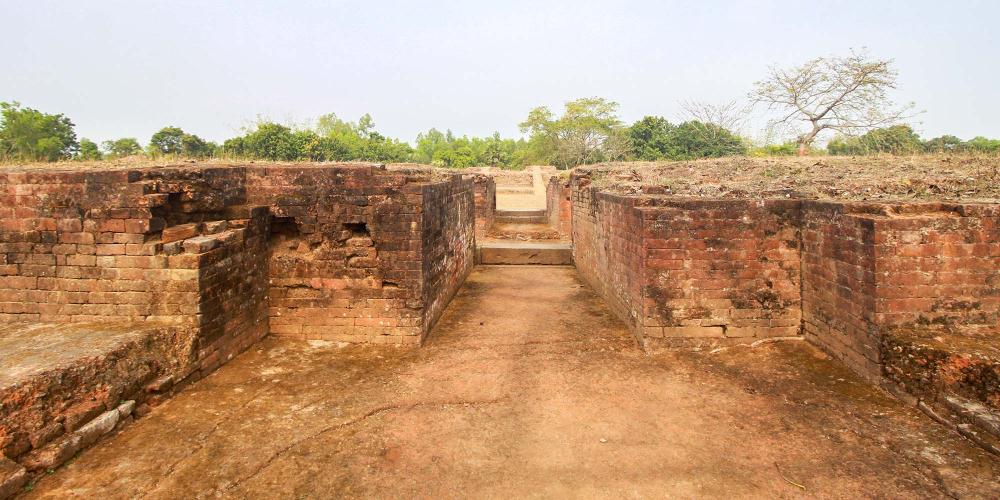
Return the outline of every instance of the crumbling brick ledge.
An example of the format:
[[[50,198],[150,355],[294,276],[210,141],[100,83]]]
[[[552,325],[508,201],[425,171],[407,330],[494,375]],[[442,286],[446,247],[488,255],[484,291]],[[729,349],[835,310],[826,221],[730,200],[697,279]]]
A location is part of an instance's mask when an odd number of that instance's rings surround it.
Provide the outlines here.
[[[344,164],[264,164],[259,163],[65,169],[27,166],[0,169],[0,357],[11,368],[0,389],[3,418],[0,427],[1,470],[0,493],[32,473],[55,467],[103,435],[128,422],[134,412],[209,373],[268,334],[348,342],[417,345],[424,338],[473,267],[476,222],[473,180],[414,165]],[[32,349],[41,341],[66,354],[49,362]],[[92,343],[98,336],[110,340],[96,349]]]
[[[631,186],[626,190],[593,186],[590,168],[576,168],[571,177],[573,256],[580,275],[600,293],[631,328],[638,344],[647,350],[658,346],[721,345],[779,337],[804,338],[837,358],[866,379],[972,423],[989,434],[1000,428],[1000,280],[1000,204],[979,202],[878,202],[777,198],[699,198],[668,195],[661,186]]]

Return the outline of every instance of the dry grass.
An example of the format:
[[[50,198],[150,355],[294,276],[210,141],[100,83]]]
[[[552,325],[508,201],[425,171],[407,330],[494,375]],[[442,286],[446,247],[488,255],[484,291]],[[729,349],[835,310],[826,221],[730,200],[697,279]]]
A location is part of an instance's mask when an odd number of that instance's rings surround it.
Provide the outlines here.
[[[791,197],[860,200],[954,200],[1000,202],[1000,157],[979,155],[919,155],[904,157],[881,156],[873,157],[834,157],[728,158],[675,162],[634,162],[603,164],[590,167],[594,185],[622,193],[652,191],[681,196],[724,198],[767,197]],[[648,186],[658,186],[654,191]]]

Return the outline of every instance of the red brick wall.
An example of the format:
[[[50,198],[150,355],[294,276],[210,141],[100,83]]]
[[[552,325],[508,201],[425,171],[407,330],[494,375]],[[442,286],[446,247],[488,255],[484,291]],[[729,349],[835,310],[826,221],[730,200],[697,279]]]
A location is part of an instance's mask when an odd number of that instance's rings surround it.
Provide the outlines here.
[[[802,298],[803,332],[806,338],[842,360],[855,371],[868,377],[876,377],[879,371],[878,341],[874,327],[876,282],[874,245],[875,239],[875,222],[856,206],[841,203],[805,201],[803,205],[802,244]]]
[[[492,227],[494,222],[496,207],[496,184],[494,180],[491,176],[482,174],[475,174],[471,176],[474,183],[475,225],[476,237],[484,237]]]
[[[272,333],[313,339],[381,343],[418,343],[427,328],[424,319],[435,304],[426,301],[425,289],[442,281],[424,271],[424,244],[435,246],[441,242],[426,243],[423,239],[440,235],[426,230],[427,213],[443,214],[431,223],[454,222],[473,230],[472,181],[463,181],[457,175],[432,182],[426,172],[386,169],[378,165],[269,166],[249,171],[248,198],[252,203],[270,206],[273,214],[270,266],[270,324]],[[470,236],[468,253],[447,254],[447,262],[472,257]],[[463,192],[463,196],[438,195],[453,189]],[[449,248],[459,253],[459,246]]]
[[[649,195],[631,196],[617,195],[591,188],[586,172],[577,172],[572,178],[573,232],[574,260],[582,277],[612,304],[613,309],[632,326],[638,340],[644,344],[691,338],[730,338],[785,336],[800,334],[799,205],[797,201],[707,200],[685,200]]]
[[[458,181],[457,177],[455,182],[424,185],[422,190],[423,206],[421,249],[422,260],[423,308],[423,337],[429,332],[449,302],[471,271],[474,264],[476,207],[474,201],[474,183],[469,179]]]
[[[0,176],[0,321],[74,322],[135,320],[165,322],[200,329],[204,346],[221,343],[239,351],[269,328],[260,315],[269,294],[270,331],[279,335],[368,342],[418,343],[471,266],[473,238],[464,235],[474,227],[472,183],[456,176],[436,176],[422,168],[387,168],[371,164],[350,165],[187,167],[93,172],[7,171]],[[224,230],[226,241],[204,241],[189,248],[184,240],[214,238],[202,235],[214,221],[228,221],[245,226]],[[270,210],[271,218],[263,211],[248,215],[254,205]],[[437,260],[424,269],[426,254]],[[267,294],[260,286],[269,278]],[[216,356],[208,349],[201,356]]]
[[[882,329],[918,326],[959,327],[968,335],[997,335],[1000,322],[1000,226],[998,216],[1000,209],[997,205],[954,204],[887,205],[883,214],[873,216],[875,227],[874,253],[877,282],[875,301],[876,310],[875,321]]]
[[[765,337],[798,335],[800,326],[799,205],[797,201],[771,200],[683,200],[668,198],[646,198],[641,209],[644,270],[643,295],[644,299],[643,320],[645,338],[696,337]]]
[[[570,184],[568,180],[560,179],[557,175],[549,178],[546,190],[547,213],[549,220],[549,224],[563,236],[569,236],[572,232],[572,198]]]
[[[572,218],[573,258],[580,276],[604,298],[615,312],[631,327],[638,342],[643,343],[642,304],[642,279],[643,273],[641,217],[638,210],[633,207],[634,199],[605,193],[589,186],[589,178],[582,176],[572,178]]]
[[[883,369],[882,348],[883,336],[893,331],[908,335],[916,331],[940,330],[967,336],[1000,338],[1000,237],[997,227],[997,207],[992,205],[962,204],[905,204],[805,202],[803,227],[804,327],[808,338],[841,359],[853,369],[871,379],[879,378]]]

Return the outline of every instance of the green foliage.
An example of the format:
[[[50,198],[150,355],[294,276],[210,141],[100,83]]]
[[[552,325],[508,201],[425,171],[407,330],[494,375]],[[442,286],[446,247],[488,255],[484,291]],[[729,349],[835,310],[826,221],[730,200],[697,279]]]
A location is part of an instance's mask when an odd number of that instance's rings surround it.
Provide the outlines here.
[[[924,151],[929,152],[939,153],[956,152],[960,151],[965,147],[965,143],[957,137],[952,135],[946,135],[924,141],[923,145]]]
[[[633,124],[626,133],[631,147],[631,157],[641,160],[684,160],[745,154],[746,150],[743,140],[731,132],[719,126],[694,120],[688,121],[676,126],[661,117],[647,116]]]
[[[357,160],[380,162],[404,162],[409,160],[413,150],[407,143],[385,137],[374,131],[374,122],[368,114],[364,115],[357,124],[341,120],[331,113],[320,117],[314,129],[294,130],[286,126],[266,121],[258,124],[255,129],[242,136],[226,140],[222,148],[227,154],[246,157],[276,160],[346,161]]]
[[[751,147],[747,153],[751,156],[757,157],[774,156],[794,156],[798,154],[799,147],[796,141],[787,141],[781,144],[770,144],[761,146]]]
[[[165,127],[152,135],[148,148],[152,156],[167,155],[174,155],[190,157],[205,157],[213,155],[217,148],[216,144],[206,141],[195,135],[186,133],[178,127]]]
[[[550,164],[563,168],[606,161],[623,159],[628,154],[628,138],[617,115],[618,103],[595,97],[579,99],[566,103],[563,115],[558,118],[546,107],[539,107],[530,111],[526,120],[520,124],[521,132],[529,134],[528,147],[530,161]]]
[[[631,147],[632,158],[649,161],[670,158],[675,155],[672,135],[676,127],[663,117],[646,116],[629,127],[627,134]]]
[[[919,136],[909,125],[897,125],[886,128],[874,129],[859,137],[849,137],[837,136],[827,144],[827,151],[832,155],[860,155],[880,153],[901,154],[914,154],[924,151],[924,145]]]
[[[71,158],[76,152],[79,146],[77,142],[73,123],[62,114],[48,114],[29,108],[22,108],[18,102],[0,102],[0,155],[0,159],[10,159],[22,161],[52,161]]]
[[[964,150],[980,153],[1000,153],[1000,140],[994,139],[988,139],[982,136],[978,136],[966,142]]]
[[[745,154],[746,148],[741,138],[721,127],[715,125],[692,120],[683,123],[677,126],[672,135],[672,140],[676,153],[676,159],[692,159],[731,156]]]
[[[311,133],[294,132],[291,128],[276,123],[262,122],[257,125],[255,129],[242,136],[226,140],[223,145],[223,150],[230,154],[243,157],[286,161],[306,159],[306,145],[315,138],[315,134]]]
[[[103,157],[98,145],[94,142],[86,138],[82,138],[79,142],[79,149],[75,157],[80,160],[101,160]]]
[[[413,161],[445,167],[460,168],[479,166],[490,166],[511,169],[523,168],[526,155],[527,144],[524,140],[502,139],[497,131],[489,138],[465,137],[455,138],[449,129],[445,134],[433,128],[425,133],[418,134],[413,155]]]
[[[136,138],[122,138],[115,140],[110,140],[102,142],[102,148],[105,154],[114,158],[137,155],[142,154],[143,150]]]

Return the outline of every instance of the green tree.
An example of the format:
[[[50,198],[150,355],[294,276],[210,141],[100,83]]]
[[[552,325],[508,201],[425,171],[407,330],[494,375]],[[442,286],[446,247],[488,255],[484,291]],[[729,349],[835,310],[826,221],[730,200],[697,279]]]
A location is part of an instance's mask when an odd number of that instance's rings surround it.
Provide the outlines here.
[[[306,145],[317,138],[316,134],[312,132],[296,132],[287,126],[265,121],[256,125],[255,129],[240,137],[229,139],[223,145],[223,150],[229,154],[245,157],[264,159],[289,161],[307,158]]]
[[[183,151],[183,139],[185,134],[183,130],[177,127],[164,127],[152,135],[150,139],[149,146],[151,153],[158,155],[180,155]]]
[[[1000,153],[1000,140],[994,139],[990,139],[981,136],[977,136],[966,143],[965,146],[968,151],[983,153]]]
[[[149,147],[150,153],[155,156],[160,155],[175,155],[191,157],[204,157],[213,155],[218,147],[214,144],[206,141],[195,135],[187,133],[177,127],[165,127],[153,134],[150,140]]]
[[[924,151],[924,143],[909,125],[896,125],[891,127],[876,129],[870,131],[859,137],[848,137],[838,136],[831,140],[827,146],[828,152],[833,155],[861,155],[881,153],[897,154],[897,155],[918,153]]]
[[[110,140],[102,142],[102,148],[105,154],[114,158],[137,155],[143,152],[142,148],[136,138],[121,138],[116,140]]]
[[[617,103],[601,98],[581,98],[566,103],[563,115],[556,119],[548,107],[539,107],[530,111],[526,120],[520,124],[521,132],[529,134],[529,145],[536,160],[552,164],[562,168],[624,158],[628,150],[627,139],[617,114]]]
[[[938,153],[957,152],[965,148],[965,143],[957,137],[952,135],[945,135],[924,141],[923,146],[924,151],[934,153]]]
[[[79,149],[75,158],[82,160],[101,160],[103,157],[98,145],[94,142],[86,138],[82,138],[79,142]]]
[[[729,131],[719,126],[692,120],[678,125],[671,135],[671,141],[674,158],[680,160],[740,155],[746,153],[746,148],[741,138]]]
[[[673,149],[672,135],[676,127],[664,118],[655,116],[646,116],[629,127],[627,134],[631,147],[632,158],[649,161],[672,158],[677,154]]]
[[[25,161],[52,161],[71,158],[76,152],[79,146],[77,142],[73,123],[62,114],[47,114],[31,108],[22,108],[18,102],[0,102],[0,154],[0,158],[4,158]]]

